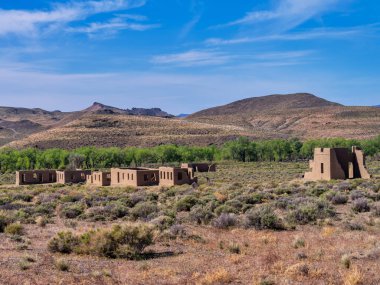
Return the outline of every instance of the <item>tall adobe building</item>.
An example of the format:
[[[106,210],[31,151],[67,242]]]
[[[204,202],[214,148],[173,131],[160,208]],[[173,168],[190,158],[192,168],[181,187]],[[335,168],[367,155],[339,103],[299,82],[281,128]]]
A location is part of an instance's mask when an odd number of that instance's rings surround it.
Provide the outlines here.
[[[351,151],[346,148],[316,148],[314,151],[314,160],[310,161],[311,172],[305,172],[304,179],[309,181],[328,180],[336,179],[338,180],[353,179],[357,178],[370,179],[371,177],[366,168],[365,163],[365,157],[363,153],[359,148],[354,146]]]

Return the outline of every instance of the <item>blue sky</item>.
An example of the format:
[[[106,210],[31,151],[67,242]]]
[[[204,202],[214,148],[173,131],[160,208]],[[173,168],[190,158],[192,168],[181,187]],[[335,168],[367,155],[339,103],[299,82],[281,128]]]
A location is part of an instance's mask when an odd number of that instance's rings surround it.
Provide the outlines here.
[[[41,107],[50,110],[78,110],[86,107],[95,101],[124,108],[137,107],[159,107],[171,113],[190,113],[204,108],[227,103],[244,98],[278,93],[309,92],[321,97],[347,105],[380,105],[380,2],[376,0],[233,0],[141,0],[45,1],[6,0],[0,2],[0,105],[7,106]]]

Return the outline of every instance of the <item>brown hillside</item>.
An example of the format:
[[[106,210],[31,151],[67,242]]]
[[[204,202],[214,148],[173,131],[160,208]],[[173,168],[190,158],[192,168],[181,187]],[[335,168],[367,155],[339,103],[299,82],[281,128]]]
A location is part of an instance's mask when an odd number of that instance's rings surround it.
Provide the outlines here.
[[[206,116],[212,116],[243,113],[262,112],[307,108],[313,108],[333,106],[341,106],[340,104],[334,103],[307,93],[296,93],[298,94],[278,95],[273,95],[243,99],[229,104],[204,110],[191,115],[187,118],[196,118]]]
[[[121,147],[128,146],[152,146],[172,143],[184,145],[206,145],[214,143],[218,144],[234,138],[241,134],[245,134],[243,128],[227,126],[216,126],[204,123],[190,122],[178,119],[174,119],[142,116],[88,114],[66,125],[38,133],[32,135],[22,140],[11,142],[9,146],[18,148],[31,147],[37,147],[42,149],[56,147],[60,148],[71,149],[83,146],[91,146],[106,147],[117,146]]]
[[[348,107],[324,100],[313,95],[301,93],[300,94],[280,95],[273,95],[246,99],[234,102],[230,104],[201,111],[191,115],[185,118],[190,121],[203,122],[214,124],[229,124],[244,127],[246,132],[264,134],[263,138],[288,138],[292,137],[305,138],[337,137],[354,138],[369,138],[380,134],[380,109],[372,107]]]
[[[34,134],[62,127],[74,121],[94,114],[115,115],[122,115],[126,116],[131,115],[138,115],[156,117],[174,117],[158,108],[146,109],[143,108],[121,109],[105,105],[95,102],[94,104],[85,110],[72,112],[48,111],[37,108],[35,109],[8,107],[0,107],[0,146],[7,144],[13,141],[21,140],[32,134]],[[56,140],[60,140],[58,136]]]

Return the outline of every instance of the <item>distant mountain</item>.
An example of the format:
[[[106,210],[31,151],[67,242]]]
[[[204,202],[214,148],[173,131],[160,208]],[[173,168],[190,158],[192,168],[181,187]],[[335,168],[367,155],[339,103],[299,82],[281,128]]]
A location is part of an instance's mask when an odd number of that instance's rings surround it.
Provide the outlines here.
[[[187,118],[194,118],[206,116],[226,115],[233,114],[237,115],[241,114],[257,112],[263,112],[285,110],[291,109],[312,108],[335,106],[342,106],[340,104],[328,101],[311,94],[305,93],[296,93],[298,94],[278,95],[272,95],[260,97],[254,97],[241,100],[225,105],[208,109],[192,114]]]
[[[379,107],[380,109],[380,105],[376,105],[376,106],[373,107]]]
[[[93,105],[82,111],[87,112],[89,112],[99,114],[113,114],[128,115],[149,116],[168,118],[174,117],[174,116],[163,111],[159,108],[154,108],[148,109],[142,108],[122,109],[105,105],[97,102],[96,101]]]
[[[72,112],[48,111],[38,108],[28,109],[30,108],[4,107],[0,107],[0,146],[9,143],[13,141],[22,139],[29,135],[45,131],[62,127],[76,120],[97,114],[100,115],[115,115],[134,116],[132,115],[155,117],[170,118],[175,117],[167,113],[158,108],[147,109],[141,108],[134,108],[125,110],[114,107],[108,106],[95,102],[94,104],[84,110]]]
[[[213,124],[230,125],[243,127],[248,131],[262,138],[289,138],[293,137],[304,138],[338,137],[355,138],[363,138],[372,137],[380,133],[380,109],[372,107],[348,107],[323,99],[311,94],[305,93],[295,93],[297,94],[277,95],[272,95],[260,97],[255,97],[241,100],[225,105],[204,110],[195,113],[187,117],[186,120]]]
[[[242,136],[247,136],[253,139],[298,138],[303,139],[333,137],[354,138],[358,139],[376,137],[380,132],[380,108],[370,107],[348,107],[305,93],[283,95],[273,95],[244,99],[226,105],[204,110],[183,118],[174,118],[169,114],[157,108],[149,109],[135,108],[126,110],[101,104],[96,102],[89,107],[81,111],[67,113],[57,111],[51,112],[40,109],[10,108],[0,108],[0,143],[7,146],[20,148],[35,147],[43,149],[55,147],[71,149],[83,146],[96,146],[101,147],[120,146],[154,146],[163,144],[198,145],[222,144],[227,141]]]

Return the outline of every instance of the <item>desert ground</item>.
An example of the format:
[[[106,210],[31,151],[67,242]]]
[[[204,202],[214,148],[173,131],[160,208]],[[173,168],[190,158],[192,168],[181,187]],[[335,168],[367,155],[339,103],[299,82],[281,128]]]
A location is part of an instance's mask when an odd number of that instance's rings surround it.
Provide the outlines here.
[[[152,187],[135,189],[129,188],[92,187],[84,185],[58,185],[12,186],[13,174],[2,175],[0,190],[0,254],[0,284],[261,284],[324,284],[367,285],[380,283],[380,161],[373,160],[367,163],[373,178],[369,180],[361,180],[318,182],[305,182],[300,178],[307,167],[307,162],[219,163],[217,173],[199,173],[199,186],[178,186],[170,188]],[[136,229],[136,240],[144,245],[132,251],[131,240],[115,249],[111,233],[117,224],[126,229]]]

